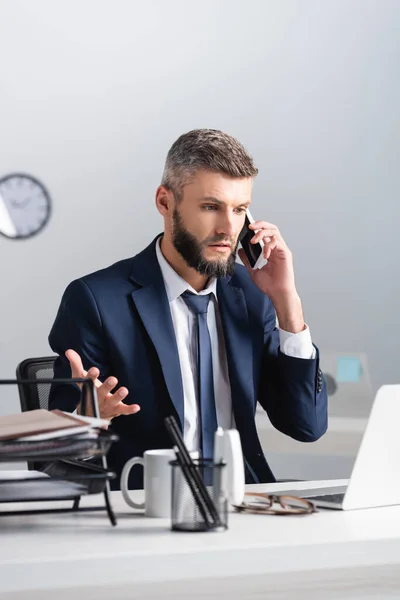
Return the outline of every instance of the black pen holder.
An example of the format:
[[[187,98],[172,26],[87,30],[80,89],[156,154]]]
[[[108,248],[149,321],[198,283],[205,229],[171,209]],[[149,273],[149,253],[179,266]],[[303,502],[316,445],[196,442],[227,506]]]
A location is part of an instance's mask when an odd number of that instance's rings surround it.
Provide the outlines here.
[[[177,531],[195,532],[212,531],[225,531],[228,526],[228,503],[223,491],[223,479],[226,466],[224,463],[214,464],[212,460],[200,459],[194,459],[191,465],[186,467],[184,471],[177,460],[171,462],[172,475],[171,500],[171,529]],[[196,478],[204,483],[204,489],[208,497],[204,499],[204,495],[195,493],[188,480],[193,482]]]

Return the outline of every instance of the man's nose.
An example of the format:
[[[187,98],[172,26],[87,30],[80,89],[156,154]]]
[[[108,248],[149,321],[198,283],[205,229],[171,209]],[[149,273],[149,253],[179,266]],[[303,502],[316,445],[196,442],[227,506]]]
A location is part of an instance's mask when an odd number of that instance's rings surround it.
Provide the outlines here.
[[[224,215],[224,216],[218,224],[217,231],[218,235],[225,234],[227,238],[231,238],[235,236],[236,231],[234,223],[232,216],[228,215]]]

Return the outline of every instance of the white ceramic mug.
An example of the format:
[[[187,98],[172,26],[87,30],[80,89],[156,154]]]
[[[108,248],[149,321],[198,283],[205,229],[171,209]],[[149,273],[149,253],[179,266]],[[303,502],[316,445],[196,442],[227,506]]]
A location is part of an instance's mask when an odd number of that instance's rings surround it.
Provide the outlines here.
[[[146,517],[160,517],[167,518],[171,516],[171,502],[172,470],[170,462],[177,458],[173,449],[159,449],[157,450],[149,450],[144,453],[143,457],[134,457],[127,461],[122,470],[120,484],[122,495],[126,503],[131,507],[137,509],[144,509]],[[143,503],[139,503],[134,501],[131,496],[128,487],[129,474],[133,466],[140,465],[144,467],[144,488],[145,498]],[[198,458],[199,452],[190,452],[191,458]]]
[[[127,461],[123,468],[121,475],[121,492],[126,503],[133,508],[145,510],[145,516],[150,517],[170,517],[171,511],[171,467],[169,463],[175,459],[175,453],[173,449],[147,450],[142,457],[134,457]],[[145,499],[143,503],[138,503],[133,500],[129,493],[128,484],[129,475],[132,467],[136,465],[142,465],[144,469],[144,485]]]

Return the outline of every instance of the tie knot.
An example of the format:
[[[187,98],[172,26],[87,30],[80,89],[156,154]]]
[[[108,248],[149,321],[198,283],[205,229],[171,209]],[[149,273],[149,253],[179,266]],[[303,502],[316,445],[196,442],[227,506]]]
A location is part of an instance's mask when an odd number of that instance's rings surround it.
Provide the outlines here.
[[[189,308],[196,314],[202,314],[207,313],[208,309],[208,305],[211,298],[211,293],[200,295],[194,294],[186,290],[181,296]]]

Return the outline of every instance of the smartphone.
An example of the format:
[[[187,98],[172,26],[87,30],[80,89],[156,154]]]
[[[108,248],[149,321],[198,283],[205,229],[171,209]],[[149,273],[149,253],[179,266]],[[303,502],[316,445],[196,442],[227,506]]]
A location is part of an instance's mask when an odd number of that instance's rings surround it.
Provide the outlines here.
[[[246,210],[246,214],[244,226],[239,236],[239,241],[244,251],[252,269],[261,269],[268,261],[263,257],[264,244],[262,240],[256,244],[252,244],[251,241],[257,231],[249,229],[249,225],[255,222],[249,210]]]

